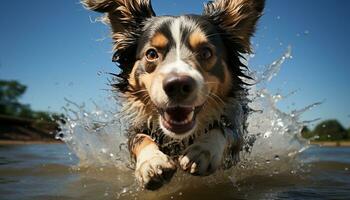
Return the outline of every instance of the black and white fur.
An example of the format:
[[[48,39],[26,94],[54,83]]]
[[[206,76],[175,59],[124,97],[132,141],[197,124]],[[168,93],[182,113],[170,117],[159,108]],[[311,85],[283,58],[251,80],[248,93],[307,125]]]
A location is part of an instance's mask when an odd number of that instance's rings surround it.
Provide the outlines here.
[[[95,11],[106,13],[105,21],[111,25],[115,53],[112,59],[119,64],[121,72],[117,75],[119,81],[113,85],[125,98],[124,112],[130,113],[131,119],[129,134],[129,149],[136,162],[135,176],[143,186],[149,189],[157,189],[170,179],[178,167],[194,175],[208,175],[220,168],[230,167],[238,160],[238,154],[244,143],[245,123],[248,112],[245,82],[241,79],[250,77],[245,74],[246,67],[241,62],[241,54],[250,53],[250,38],[254,32],[257,21],[261,15],[264,7],[264,0],[218,0],[207,3],[202,15],[164,16],[156,17],[149,0],[83,0],[84,6]]]

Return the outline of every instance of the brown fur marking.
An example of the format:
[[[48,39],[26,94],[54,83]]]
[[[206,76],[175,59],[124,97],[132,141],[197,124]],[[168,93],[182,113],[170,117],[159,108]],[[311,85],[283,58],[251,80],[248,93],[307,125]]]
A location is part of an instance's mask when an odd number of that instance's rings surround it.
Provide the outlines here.
[[[189,37],[188,41],[192,49],[196,49],[201,45],[208,42],[208,39],[204,33],[198,30],[197,30],[192,33],[191,34]]]
[[[154,37],[151,40],[151,44],[154,48],[155,47],[159,49],[162,49],[166,47],[168,45],[169,41],[162,33],[156,33]]]
[[[133,140],[131,147],[131,150],[134,156],[137,157],[142,150],[144,148],[149,145],[156,145],[156,144],[152,139],[150,136],[143,134],[137,134]]]

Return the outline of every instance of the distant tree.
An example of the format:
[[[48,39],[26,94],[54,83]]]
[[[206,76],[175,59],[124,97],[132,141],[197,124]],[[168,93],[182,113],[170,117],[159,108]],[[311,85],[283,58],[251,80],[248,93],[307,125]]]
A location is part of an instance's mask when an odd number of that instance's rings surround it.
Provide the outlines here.
[[[10,102],[18,102],[18,100],[25,92],[27,88],[26,86],[16,81],[8,81],[0,80],[0,99],[1,101]]]
[[[303,128],[301,132],[302,137],[307,138],[305,139],[309,139],[313,137],[314,137],[314,133],[306,126],[303,126]]]
[[[342,140],[347,138],[347,132],[343,126],[336,120],[326,120],[317,125],[314,130],[314,134],[318,136],[318,140],[324,141],[325,140]]]
[[[64,115],[39,111],[33,111],[29,105],[20,103],[19,100],[26,91],[27,87],[17,81],[10,81],[0,80],[0,114],[3,115],[33,119],[38,121],[45,122],[57,121],[65,118]]]
[[[33,114],[34,114],[29,105],[20,105],[18,109],[18,113],[15,115],[13,116],[25,118],[30,118],[30,119],[34,117]]]
[[[0,114],[9,115],[17,115],[22,111],[20,110],[28,108],[28,106],[23,106],[23,105],[19,103],[19,99],[25,92],[27,88],[26,86],[16,81],[8,81],[0,80]]]
[[[347,139],[350,140],[350,127],[347,131]]]
[[[39,112],[35,112],[33,115],[34,118],[39,120],[42,121],[51,121],[52,119],[49,113],[40,111]]]

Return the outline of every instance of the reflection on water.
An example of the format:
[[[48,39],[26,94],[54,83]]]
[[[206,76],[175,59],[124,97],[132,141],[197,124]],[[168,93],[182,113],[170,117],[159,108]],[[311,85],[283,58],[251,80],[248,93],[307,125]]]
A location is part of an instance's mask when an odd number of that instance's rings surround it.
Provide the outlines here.
[[[135,187],[131,170],[127,173],[123,173],[113,167],[95,167],[77,168],[78,159],[73,157],[66,146],[61,144],[53,144],[49,145],[26,145],[0,146],[0,199],[29,199],[34,200],[43,199],[145,199],[268,199],[345,199],[350,196],[350,148],[325,148],[311,147],[300,154],[295,160],[302,164],[290,171],[278,172],[277,170],[247,169],[237,168],[234,176],[221,172],[214,177],[203,178],[186,176],[178,173],[173,181],[160,191],[155,192],[131,190]],[[266,164],[272,168],[277,168],[281,164],[277,158]]]

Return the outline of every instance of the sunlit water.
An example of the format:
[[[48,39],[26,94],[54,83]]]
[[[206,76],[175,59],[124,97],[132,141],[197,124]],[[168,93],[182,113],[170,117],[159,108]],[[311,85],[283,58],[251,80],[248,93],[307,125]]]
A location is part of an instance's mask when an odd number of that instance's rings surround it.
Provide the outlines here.
[[[135,181],[128,151],[126,146],[125,129],[128,125],[128,116],[121,110],[122,104],[115,96],[110,97],[108,105],[95,105],[95,109],[87,110],[84,105],[80,105],[68,100],[65,108],[70,120],[65,124],[61,124],[62,131],[56,136],[68,145],[49,145],[5,146],[0,148],[0,199],[155,199],[211,199],[215,198],[228,199],[280,199],[284,198],[297,199],[309,199],[326,198],[336,199],[350,197],[350,148],[322,148],[310,147],[300,136],[300,132],[305,122],[300,122],[300,116],[319,103],[313,104],[305,108],[288,113],[284,113],[276,107],[276,103],[286,98],[279,94],[271,94],[265,86],[277,75],[283,63],[292,58],[290,46],[285,53],[279,58],[260,72],[251,72],[257,84],[250,91],[251,106],[252,112],[248,119],[248,134],[246,138],[248,152],[242,152],[241,161],[238,165],[226,171],[219,171],[210,177],[193,177],[178,170],[171,182],[156,192],[142,190]]]
[[[99,200],[106,199],[207,199],[347,199],[350,195],[350,148],[325,148],[311,147],[300,154],[293,162],[300,162],[302,165],[289,171],[285,170],[279,171],[279,166],[284,165],[277,160],[271,160],[269,164],[266,163],[265,169],[255,169],[246,170],[239,167],[234,174],[229,173],[213,178],[202,179],[194,176],[188,181],[179,183],[179,173],[174,181],[164,188],[157,192],[135,191],[133,183],[133,177],[131,172],[123,172],[113,167],[104,167],[73,168],[80,160],[69,155],[69,151],[65,144],[50,144],[48,145],[22,145],[0,146],[0,200],[29,200],[74,199],[78,200],[89,199]]]

